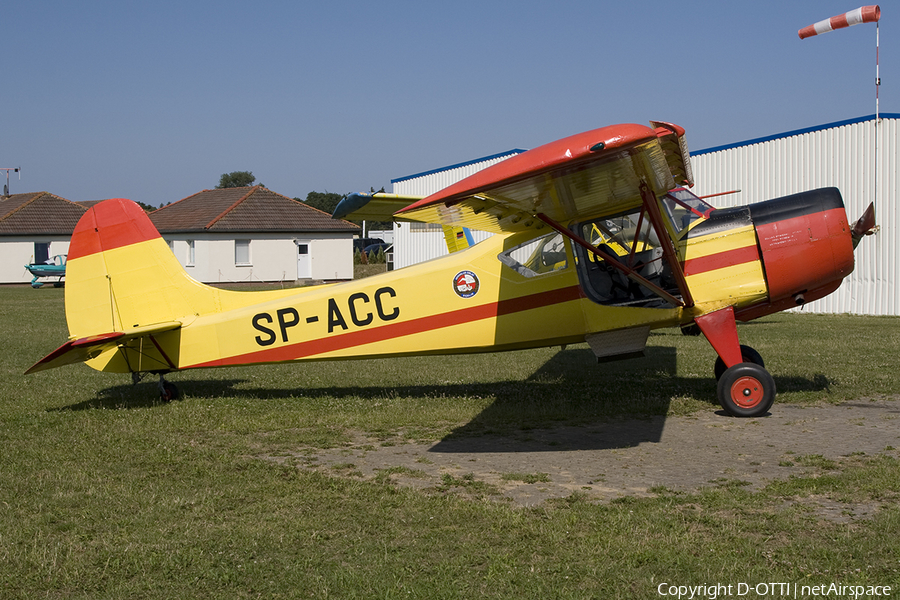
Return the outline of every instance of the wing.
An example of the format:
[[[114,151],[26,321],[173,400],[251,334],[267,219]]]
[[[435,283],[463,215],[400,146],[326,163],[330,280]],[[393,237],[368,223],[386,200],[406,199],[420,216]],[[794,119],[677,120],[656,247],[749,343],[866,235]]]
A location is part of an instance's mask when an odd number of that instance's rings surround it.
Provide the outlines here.
[[[366,220],[387,221],[396,220],[394,214],[399,210],[417,201],[422,200],[421,196],[416,197],[382,193],[351,193],[339,202],[332,214],[333,219],[343,219],[350,218],[360,220]]]
[[[684,130],[678,126],[654,122],[654,128],[633,124],[614,125],[571,136],[511,157],[396,212],[396,218],[458,226],[498,233],[542,228],[545,224],[535,216],[541,214],[559,223],[624,211],[642,204],[641,185],[645,182],[655,194],[662,193],[683,183],[692,183],[686,144],[683,140]]]
[[[409,221],[409,219],[395,217],[395,212],[414,202],[422,200],[421,196],[416,197],[382,193],[378,193],[350,193],[336,207],[332,216],[336,219],[352,218],[357,219],[369,219],[379,221]],[[472,234],[468,228],[444,225],[443,230],[448,251],[452,253],[474,245]]]

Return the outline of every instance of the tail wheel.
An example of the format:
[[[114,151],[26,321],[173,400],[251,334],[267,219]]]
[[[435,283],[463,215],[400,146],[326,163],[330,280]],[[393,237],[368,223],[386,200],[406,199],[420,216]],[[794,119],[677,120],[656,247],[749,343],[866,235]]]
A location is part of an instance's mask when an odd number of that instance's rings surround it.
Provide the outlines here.
[[[755,364],[761,367],[764,367],[764,362],[761,356],[754,348],[745,345],[741,345],[740,348],[742,358],[742,362]],[[722,376],[727,369],[727,367],[721,357],[717,357],[714,367],[714,371],[717,381],[721,379]]]
[[[163,381],[160,386],[160,397],[163,402],[168,402],[176,400],[179,398],[179,391],[176,385],[167,381]]]
[[[719,380],[717,391],[720,404],[729,414],[738,417],[755,417],[764,415],[770,408],[774,401],[776,390],[774,380],[770,374],[761,366],[750,362],[743,362],[726,369]]]

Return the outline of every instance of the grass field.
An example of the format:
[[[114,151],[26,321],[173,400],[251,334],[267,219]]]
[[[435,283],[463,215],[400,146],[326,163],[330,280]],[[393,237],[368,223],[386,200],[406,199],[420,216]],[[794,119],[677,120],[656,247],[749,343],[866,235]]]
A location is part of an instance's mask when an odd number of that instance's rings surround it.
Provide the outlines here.
[[[659,584],[686,585],[772,582],[890,586],[900,594],[900,451],[890,448],[877,455],[852,455],[838,465],[823,461],[815,475],[776,482],[755,493],[736,480],[685,494],[659,489],[656,496],[593,504],[578,494],[531,509],[447,492],[397,488],[386,478],[370,482],[311,473],[257,458],[299,449],[341,446],[356,431],[402,443],[403,439],[438,440],[453,431],[499,432],[555,423],[583,423],[625,416],[716,411],[712,365],[715,355],[706,341],[672,332],[652,334],[647,358],[598,367],[584,346],[488,355],[306,364],[200,371],[170,375],[185,397],[171,404],[157,403],[155,380],[132,386],[128,376],[100,374],[78,365],[23,377],[23,371],[66,339],[62,289],[0,288],[0,591],[1,598],[656,598]],[[900,323],[897,319],[791,314],[740,326],[741,339],[760,351],[779,388],[777,403],[834,402],[897,395]],[[797,499],[812,496],[877,506],[869,519],[822,521]]]

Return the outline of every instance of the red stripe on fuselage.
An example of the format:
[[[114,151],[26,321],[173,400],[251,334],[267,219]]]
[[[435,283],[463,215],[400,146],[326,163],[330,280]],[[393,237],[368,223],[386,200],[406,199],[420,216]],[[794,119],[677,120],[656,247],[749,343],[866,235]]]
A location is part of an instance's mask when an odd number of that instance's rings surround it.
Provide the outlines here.
[[[68,261],[98,253],[161,237],[143,209],[131,201],[124,199],[110,199],[95,205],[82,216],[73,232],[68,254]]]
[[[750,246],[742,247],[688,260],[684,264],[684,270],[685,276],[695,275],[731,266],[742,264],[759,260],[759,255],[756,244]]]
[[[579,299],[583,297],[579,286],[572,286],[517,298],[479,305],[446,313],[436,314],[378,327],[331,335],[326,337],[220,359],[183,367],[194,368],[275,362],[284,362],[406,336],[534,309]]]

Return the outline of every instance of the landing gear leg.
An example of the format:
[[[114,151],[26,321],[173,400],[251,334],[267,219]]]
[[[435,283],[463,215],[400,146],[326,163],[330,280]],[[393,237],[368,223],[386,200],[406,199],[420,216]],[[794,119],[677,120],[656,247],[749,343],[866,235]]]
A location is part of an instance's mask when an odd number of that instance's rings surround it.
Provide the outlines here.
[[[164,374],[160,373],[158,386],[161,400],[164,402],[170,402],[179,398],[179,391],[176,385],[164,379]]]
[[[776,393],[774,380],[764,367],[762,357],[754,349],[739,344],[733,307],[729,307],[699,317],[694,320],[718,354],[715,369],[717,381],[717,397],[724,410],[735,417],[755,417],[765,415],[773,404]]]

